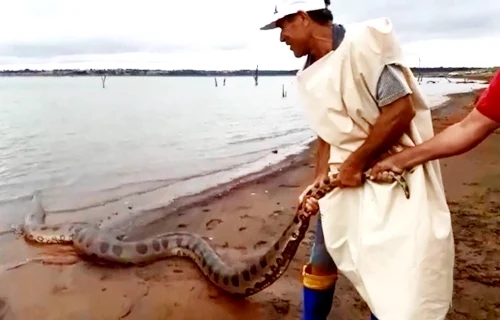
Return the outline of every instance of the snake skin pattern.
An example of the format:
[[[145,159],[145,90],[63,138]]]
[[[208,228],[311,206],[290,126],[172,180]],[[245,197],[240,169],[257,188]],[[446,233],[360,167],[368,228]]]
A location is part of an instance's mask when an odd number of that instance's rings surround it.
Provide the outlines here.
[[[305,200],[309,197],[319,199],[340,185],[334,175],[314,185],[300,204],[292,220],[281,235],[271,247],[261,256],[249,261],[244,267],[236,268],[225,263],[211,246],[200,236],[187,232],[171,232],[138,241],[124,241],[91,223],[65,223],[53,225],[44,225],[45,213],[38,199],[34,196],[37,206],[37,210],[25,218],[25,224],[20,228],[26,239],[41,243],[72,243],[74,248],[79,254],[89,257],[91,261],[110,262],[133,265],[144,264],[174,256],[185,257],[193,261],[207,278],[217,287],[234,296],[245,297],[258,293],[275,282],[286,271],[307,231],[312,214],[305,209]],[[394,176],[392,181],[396,180],[403,189],[405,196],[409,199],[409,189],[402,176]]]

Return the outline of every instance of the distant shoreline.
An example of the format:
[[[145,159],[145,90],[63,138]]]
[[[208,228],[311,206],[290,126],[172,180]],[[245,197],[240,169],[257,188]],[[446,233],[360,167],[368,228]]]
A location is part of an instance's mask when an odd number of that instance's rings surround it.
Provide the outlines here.
[[[68,69],[36,70],[27,69],[19,70],[0,70],[0,77],[19,76],[59,77],[64,76],[154,76],[192,76],[230,77],[237,76],[255,76],[256,70],[243,69],[239,70],[224,70],[220,71],[214,70],[206,70],[184,69],[179,70],[139,69],[124,68],[124,69]],[[478,68],[460,67],[452,68],[436,67],[434,68],[411,68],[415,76],[432,77],[462,77],[466,75],[476,75],[482,73],[491,73],[492,68]],[[299,70],[258,70],[258,76],[294,76]]]

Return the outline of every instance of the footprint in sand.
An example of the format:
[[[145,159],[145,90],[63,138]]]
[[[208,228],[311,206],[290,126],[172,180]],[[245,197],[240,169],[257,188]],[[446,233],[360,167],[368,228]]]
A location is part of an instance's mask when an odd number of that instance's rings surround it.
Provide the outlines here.
[[[254,249],[258,249],[262,247],[267,244],[267,242],[262,240],[258,241],[254,246]]]
[[[207,230],[211,230],[213,229],[219,224],[223,222],[221,219],[212,219],[206,223],[206,228]]]
[[[177,228],[185,228],[188,226],[185,224],[178,224]]]
[[[284,212],[282,211],[284,210],[274,210],[273,213],[269,214],[269,217],[274,217],[279,215]]]
[[[8,305],[6,300],[4,298],[0,297],[0,319],[4,319],[3,318],[7,313],[8,309]]]

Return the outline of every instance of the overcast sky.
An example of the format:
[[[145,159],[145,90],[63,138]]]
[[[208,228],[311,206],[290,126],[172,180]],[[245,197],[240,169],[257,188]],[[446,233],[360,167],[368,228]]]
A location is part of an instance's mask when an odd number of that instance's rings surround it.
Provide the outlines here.
[[[268,31],[258,30],[274,12],[274,2],[270,0],[181,0],[71,0],[6,0],[2,5],[2,16],[0,26],[0,69],[45,68],[119,68],[202,69],[253,69],[258,64],[260,69],[296,69],[302,66],[304,59],[296,59],[286,46],[279,42],[279,29]],[[417,66],[420,56],[422,66],[500,66],[500,0],[421,0],[417,1],[393,0],[332,0],[331,8],[336,22],[346,25],[368,19],[386,16],[392,20],[411,66]]]

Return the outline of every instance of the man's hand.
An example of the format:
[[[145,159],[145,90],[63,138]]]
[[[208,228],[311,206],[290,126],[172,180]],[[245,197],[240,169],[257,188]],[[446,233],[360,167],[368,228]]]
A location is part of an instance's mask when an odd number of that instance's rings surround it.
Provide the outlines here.
[[[318,202],[315,198],[309,197],[308,197],[304,203],[306,210],[307,211],[312,214],[316,214],[319,210],[319,206]],[[304,200],[308,191],[314,187],[314,185],[323,180],[328,176],[331,178],[330,174],[322,174],[322,175],[316,178],[313,183],[306,187],[299,197],[299,203],[302,203]]]
[[[369,171],[369,175],[371,180],[380,180],[385,181],[389,172],[391,171],[397,174],[402,174],[404,170],[404,164],[400,163],[399,159],[398,154],[391,156],[386,158],[376,163]]]
[[[349,156],[343,163],[339,169],[339,177],[342,187],[358,187],[362,185],[364,177],[363,172],[368,169],[377,160],[387,153],[390,149],[401,137],[409,128],[411,122],[415,114],[415,110],[412,103],[411,96],[407,95],[382,108],[379,118],[376,121],[370,133],[362,145]]]
[[[315,198],[309,197],[308,197],[304,203],[306,211],[313,215],[317,213],[319,210],[319,206],[318,202]],[[313,186],[321,179],[316,179],[313,183],[304,189],[304,190],[299,197],[299,203],[302,203],[308,191],[313,188]]]
[[[338,177],[341,187],[357,187],[362,185],[363,181],[363,174],[364,164],[356,161],[351,161],[347,160],[339,167],[339,173]]]

